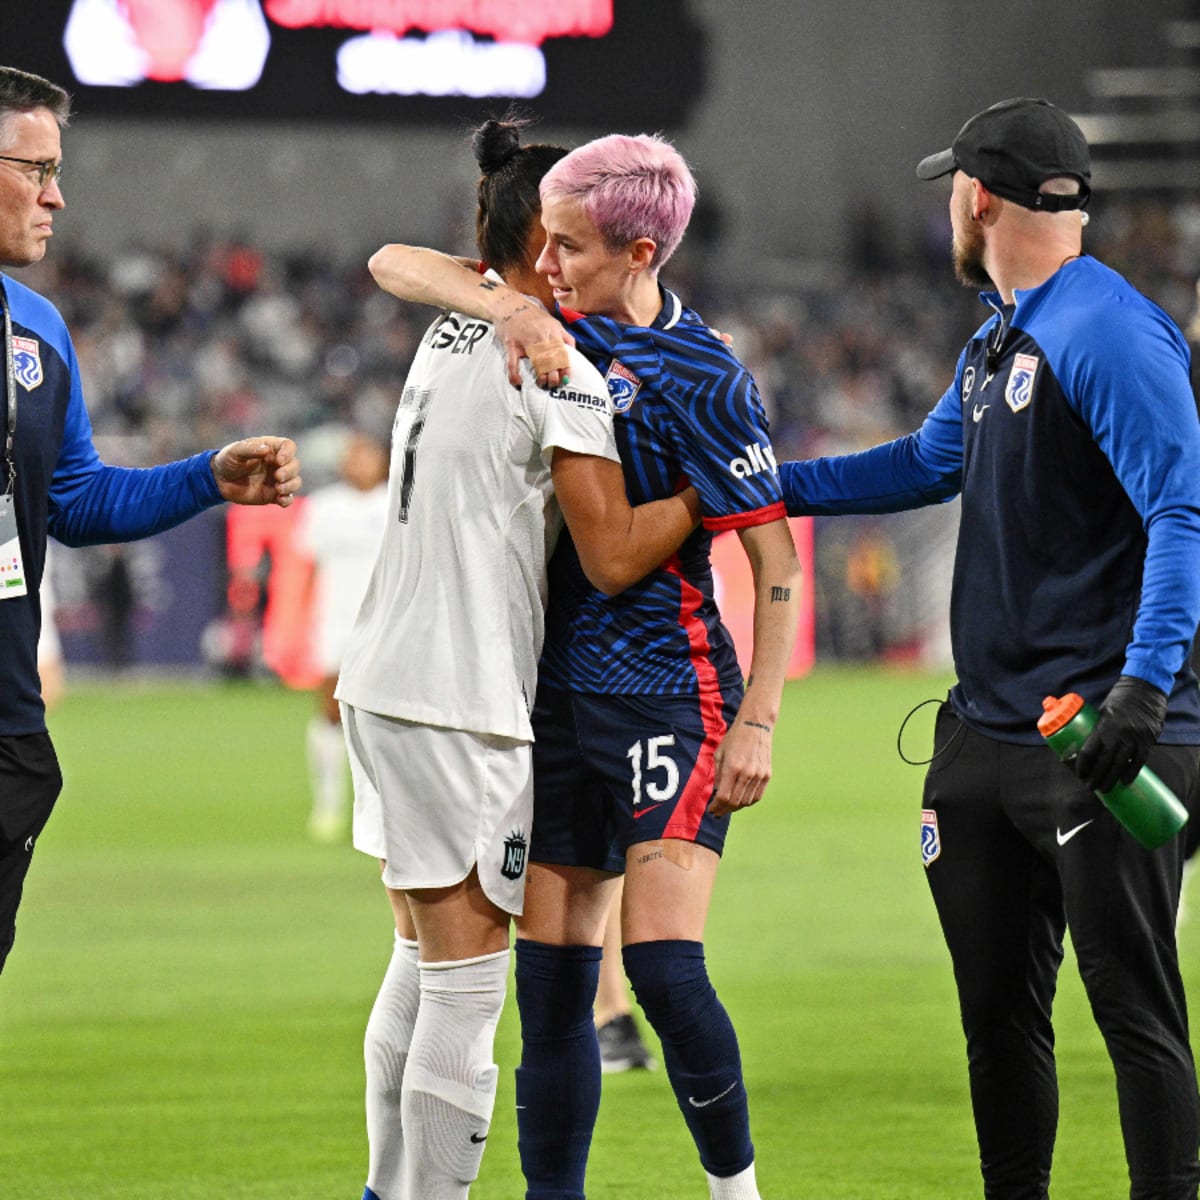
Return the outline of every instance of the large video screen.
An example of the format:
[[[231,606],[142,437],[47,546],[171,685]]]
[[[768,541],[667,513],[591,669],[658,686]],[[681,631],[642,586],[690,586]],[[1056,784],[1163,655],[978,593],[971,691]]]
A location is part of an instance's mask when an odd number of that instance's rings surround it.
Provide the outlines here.
[[[80,115],[254,119],[418,122],[459,121],[464,111],[477,117],[480,100],[518,100],[547,120],[609,128],[667,129],[681,126],[705,88],[705,37],[686,0],[34,0],[5,15],[0,61],[50,78],[70,90]]]

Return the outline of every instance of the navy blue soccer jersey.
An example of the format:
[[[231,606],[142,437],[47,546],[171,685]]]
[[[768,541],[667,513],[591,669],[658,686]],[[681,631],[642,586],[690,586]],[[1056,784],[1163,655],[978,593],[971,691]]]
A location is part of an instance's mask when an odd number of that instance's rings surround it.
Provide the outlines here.
[[[741,674],[733,644],[715,605],[709,553],[714,532],[744,528],[784,518],[785,510],[765,413],[752,377],[721,340],[671,292],[663,290],[663,307],[652,327],[626,326],[607,318],[563,312],[579,347],[604,375],[614,402],[614,425],[630,503],[635,505],[670,496],[691,483],[701,495],[704,520],[670,560],[616,597],[605,596],[587,582],[572,541],[564,533],[550,565],[550,595],[540,680],[561,689],[604,694],[687,694],[740,688]]]

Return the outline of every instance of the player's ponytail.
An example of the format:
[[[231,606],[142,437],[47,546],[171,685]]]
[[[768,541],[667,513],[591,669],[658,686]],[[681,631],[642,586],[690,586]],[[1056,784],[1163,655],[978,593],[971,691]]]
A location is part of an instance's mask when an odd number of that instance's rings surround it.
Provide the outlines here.
[[[484,176],[494,174],[510,162],[520,149],[520,130],[526,122],[518,120],[504,120],[490,119],[472,133],[472,149],[476,160]]]
[[[476,243],[481,259],[502,274],[511,267],[527,265],[530,227],[540,218],[539,184],[552,165],[567,154],[566,148],[545,144],[521,146],[521,133],[532,121],[510,113],[502,119],[490,119],[474,131],[471,138],[472,150],[481,171],[477,189]]]

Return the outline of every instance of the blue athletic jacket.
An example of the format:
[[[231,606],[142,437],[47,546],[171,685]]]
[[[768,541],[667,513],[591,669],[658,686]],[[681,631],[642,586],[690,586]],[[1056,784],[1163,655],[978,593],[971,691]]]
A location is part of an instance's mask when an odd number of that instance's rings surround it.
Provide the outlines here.
[[[917,432],[858,454],[781,464],[787,510],[792,514],[887,513],[963,496],[951,604],[952,645],[958,680],[950,700],[966,723],[1001,740],[1035,743],[1043,697],[1075,691],[1097,704],[1121,673],[1144,678],[1171,696],[1164,743],[1200,744],[1200,693],[1187,659],[1200,616],[1200,425],[1189,379],[1189,351],[1181,332],[1165,314],[1111,270],[1087,256],[1068,262],[1041,286],[1017,293],[1009,309],[994,292],[981,296],[995,311],[963,349],[952,384]]]
[[[91,426],[82,395],[77,360],[64,322],[52,303],[6,275],[0,278],[11,314],[17,386],[17,414],[14,445],[16,517],[29,595],[0,601],[0,736],[36,733],[46,728],[35,656],[41,617],[37,591],[43,572],[47,534],[71,546],[134,540],[169,528],[222,501],[210,467],[213,450],[167,465],[144,469],[118,468],[102,464],[93,444]],[[0,360],[0,431],[7,411],[7,371]]]

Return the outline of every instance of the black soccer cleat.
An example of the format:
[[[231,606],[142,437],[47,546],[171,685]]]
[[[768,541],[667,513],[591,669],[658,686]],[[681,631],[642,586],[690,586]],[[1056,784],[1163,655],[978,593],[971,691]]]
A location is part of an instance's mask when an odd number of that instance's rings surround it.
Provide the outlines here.
[[[644,1044],[631,1014],[622,1014],[598,1027],[597,1032],[601,1057],[601,1068],[604,1073],[618,1073],[634,1069],[654,1069],[657,1064]]]

